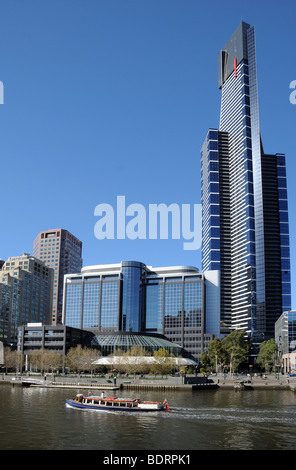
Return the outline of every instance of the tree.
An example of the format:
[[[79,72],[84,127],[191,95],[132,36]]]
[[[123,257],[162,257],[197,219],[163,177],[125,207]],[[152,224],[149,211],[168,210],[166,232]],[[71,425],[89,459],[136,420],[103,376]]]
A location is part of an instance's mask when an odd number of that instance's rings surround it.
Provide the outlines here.
[[[168,350],[164,349],[165,348],[161,348],[154,352],[154,356],[155,362],[151,367],[152,372],[156,373],[163,375],[168,373],[171,372],[174,366],[174,363],[172,358],[169,354]]]
[[[92,372],[95,368],[97,364],[94,364],[95,359],[101,354],[99,351],[77,345],[76,347],[70,348],[66,356],[66,366],[80,374],[82,371],[87,370]]]
[[[144,373],[147,369],[147,364],[145,360],[145,357],[149,355],[148,354],[140,345],[134,345],[128,351],[123,354],[123,364],[125,364],[125,368],[126,372],[135,374],[138,373]],[[129,358],[131,358],[130,362]]]
[[[38,370],[42,373],[47,369],[48,365],[48,360],[46,356],[46,351],[42,348],[37,350],[32,351],[29,355],[29,360],[30,364],[34,369]]]
[[[101,352],[97,350],[90,348],[83,348],[82,351],[82,355],[81,359],[82,359],[84,365],[84,369],[90,371],[92,376],[93,372],[97,366],[95,362],[101,354]]]
[[[261,343],[259,353],[257,359],[257,363],[261,365],[266,371],[270,370],[273,363],[275,363],[277,356],[278,351],[278,347],[274,339],[270,339]]]
[[[222,339],[221,344],[226,354],[227,361],[229,365],[230,369],[230,374],[236,369],[240,362],[246,361],[245,360],[248,352],[250,348],[250,343],[246,338],[246,334],[244,330],[233,330],[229,335]]]
[[[19,352],[15,350],[13,352],[9,347],[5,347],[4,350],[4,365],[6,369],[6,372],[10,369],[17,371],[20,365],[21,361],[21,356]]]
[[[224,347],[223,349],[223,344],[219,338],[214,338],[209,345],[208,350],[208,355],[211,362],[214,366],[217,374],[219,372],[223,369],[223,364],[225,363],[226,359],[226,353]]]
[[[57,352],[46,349],[41,349],[33,352],[29,355],[30,361],[32,365],[33,365],[42,372],[48,372],[61,366],[62,364],[62,355]]]
[[[50,369],[53,371],[62,367],[63,363],[63,355],[60,353],[52,351],[51,354],[51,355]]]
[[[200,365],[200,371],[202,372],[211,370],[212,364],[211,360],[207,352],[205,351],[203,351],[199,359]]]

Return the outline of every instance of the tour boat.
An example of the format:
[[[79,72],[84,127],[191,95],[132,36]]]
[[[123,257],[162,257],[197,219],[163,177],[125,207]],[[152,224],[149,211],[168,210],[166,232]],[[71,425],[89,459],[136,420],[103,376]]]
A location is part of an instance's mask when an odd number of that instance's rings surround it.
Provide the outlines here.
[[[112,396],[105,397],[104,392],[100,396],[77,394],[75,400],[71,399],[66,399],[66,406],[68,407],[89,410],[110,410],[115,411],[119,410],[126,411],[155,411],[170,410],[166,398],[163,403],[159,402],[149,401],[142,401],[138,399],[127,398],[111,397]]]

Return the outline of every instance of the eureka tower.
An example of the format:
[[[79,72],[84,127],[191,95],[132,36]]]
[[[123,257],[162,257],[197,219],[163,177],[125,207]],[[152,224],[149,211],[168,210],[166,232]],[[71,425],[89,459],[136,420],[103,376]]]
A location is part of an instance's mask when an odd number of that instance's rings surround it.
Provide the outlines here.
[[[220,52],[218,57],[219,85],[221,92],[221,104],[219,129],[209,129],[201,151],[202,225],[202,270],[220,270],[221,297],[220,334],[226,334],[235,329],[245,329],[254,343],[274,337],[274,323],[283,312],[291,309],[290,264],[288,211],[285,154],[265,155],[260,133],[255,42],[255,28],[242,22]]]

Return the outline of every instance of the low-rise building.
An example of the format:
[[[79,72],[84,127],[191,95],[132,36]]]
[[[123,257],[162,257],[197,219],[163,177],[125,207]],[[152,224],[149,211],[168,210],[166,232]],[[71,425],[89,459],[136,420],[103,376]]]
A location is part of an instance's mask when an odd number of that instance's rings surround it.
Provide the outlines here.
[[[279,318],[275,324],[275,340],[278,346],[279,352],[279,357],[281,361],[281,366],[284,373],[296,373],[296,311],[292,310],[283,313]]]
[[[70,348],[79,345],[86,346],[90,346],[93,334],[90,332],[61,325],[42,325],[42,323],[29,323],[25,325],[18,327],[18,337],[17,350],[23,354],[28,355],[36,350],[45,349],[58,353],[65,356]]]

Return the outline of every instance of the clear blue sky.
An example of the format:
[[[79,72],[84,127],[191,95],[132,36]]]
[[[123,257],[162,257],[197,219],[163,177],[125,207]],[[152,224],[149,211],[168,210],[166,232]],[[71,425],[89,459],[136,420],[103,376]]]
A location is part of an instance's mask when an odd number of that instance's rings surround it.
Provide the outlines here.
[[[32,253],[33,242],[39,231],[61,227],[69,230],[83,242],[84,265],[111,263],[132,259],[154,266],[189,265],[200,267],[200,251],[183,251],[183,240],[97,240],[94,235],[96,204],[107,203],[116,208],[116,196],[125,195],[127,204],[138,203],[147,208],[152,203],[200,204],[200,150],[208,128],[219,125],[220,92],[218,88],[217,55],[241,20],[255,25],[256,33],[260,115],[263,142],[266,153],[286,153],[288,176],[292,270],[293,287],[295,283],[295,225],[296,189],[294,179],[296,172],[295,141],[296,107],[289,102],[289,83],[296,78],[295,55],[295,1],[279,1],[121,0],[0,0],[0,79],[4,85],[4,105],[0,105],[1,203],[1,259],[27,252]]]

